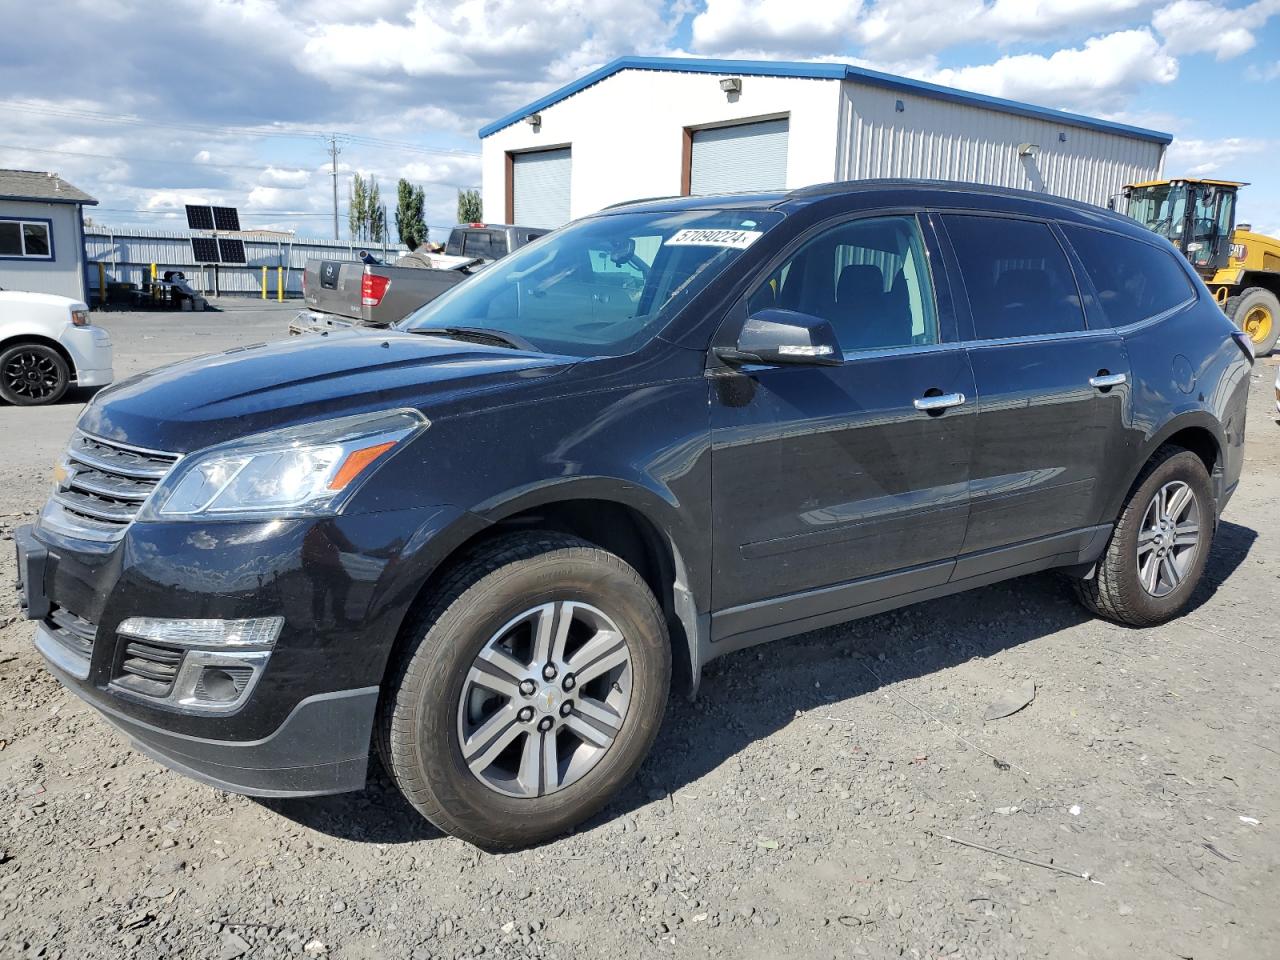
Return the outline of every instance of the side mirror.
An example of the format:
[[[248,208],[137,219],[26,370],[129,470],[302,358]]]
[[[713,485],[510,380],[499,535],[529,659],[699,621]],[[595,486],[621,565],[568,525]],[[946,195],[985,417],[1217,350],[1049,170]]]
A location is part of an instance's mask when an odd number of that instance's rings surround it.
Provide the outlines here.
[[[830,322],[820,317],[783,309],[769,308],[755,313],[746,320],[735,348],[716,348],[716,356],[723,361],[734,365],[747,363],[776,364],[835,365],[843,362],[841,350]]]

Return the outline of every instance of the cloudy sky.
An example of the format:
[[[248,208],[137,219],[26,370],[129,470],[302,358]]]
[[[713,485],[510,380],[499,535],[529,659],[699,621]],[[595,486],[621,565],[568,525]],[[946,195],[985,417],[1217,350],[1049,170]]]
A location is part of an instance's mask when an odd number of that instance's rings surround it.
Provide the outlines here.
[[[341,198],[352,170],[375,175],[393,207],[395,179],[404,176],[426,187],[431,225],[452,224],[457,188],[480,186],[478,127],[621,54],[841,60],[972,90],[1154,127],[1174,134],[1166,172],[1230,177],[1253,182],[1242,196],[1242,217],[1280,234],[1280,178],[1274,166],[1280,137],[1280,0],[792,0],[592,0],[462,0],[457,3],[397,0],[0,0],[0,167],[55,170],[102,201],[93,219],[111,225],[183,226],[182,203],[209,202],[239,206],[246,226],[295,229],[302,235],[327,236],[332,232],[327,136],[338,136]]]

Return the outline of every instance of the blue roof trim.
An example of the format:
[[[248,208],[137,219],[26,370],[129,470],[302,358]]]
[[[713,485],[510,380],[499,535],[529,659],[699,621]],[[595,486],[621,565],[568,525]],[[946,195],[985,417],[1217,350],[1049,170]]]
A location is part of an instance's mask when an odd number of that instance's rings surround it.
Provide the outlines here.
[[[975,93],[844,64],[667,57],[643,57],[625,56],[617,59],[539,99],[481,128],[478,135],[482,139],[626,69],[804,78],[850,80],[904,92],[1076,127],[1126,135],[1162,144],[1170,144],[1172,134],[991,96]]]

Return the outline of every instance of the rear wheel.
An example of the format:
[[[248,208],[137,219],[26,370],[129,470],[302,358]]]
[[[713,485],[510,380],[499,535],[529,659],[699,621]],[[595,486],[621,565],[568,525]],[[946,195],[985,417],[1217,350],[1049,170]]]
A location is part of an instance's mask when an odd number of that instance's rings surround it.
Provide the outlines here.
[[[531,533],[498,540],[455,569],[411,626],[383,697],[378,741],[384,762],[409,802],[438,828],[485,847],[518,847],[560,835],[598,810],[639,768],[660,726],[670,682],[670,652],[665,623],[653,595],[638,574],[620,558],[576,538],[553,533]]]
[[[1107,547],[1091,579],[1077,581],[1077,592],[1083,604],[1096,614],[1122,624],[1141,627],[1160,623],[1181,614],[1204,573],[1216,521],[1210,478],[1202,460],[1195,454],[1180,447],[1162,447],[1143,471],[1123,509]]]
[[[70,369],[62,355],[47,345],[36,343],[21,343],[0,351],[0,395],[11,404],[27,406],[54,403],[64,395],[70,382]]]
[[[1229,298],[1224,305],[1224,310],[1229,318],[1243,331],[1248,334],[1253,345],[1255,355],[1261,357],[1271,353],[1280,338],[1280,299],[1269,290],[1258,286],[1244,289],[1238,296]]]

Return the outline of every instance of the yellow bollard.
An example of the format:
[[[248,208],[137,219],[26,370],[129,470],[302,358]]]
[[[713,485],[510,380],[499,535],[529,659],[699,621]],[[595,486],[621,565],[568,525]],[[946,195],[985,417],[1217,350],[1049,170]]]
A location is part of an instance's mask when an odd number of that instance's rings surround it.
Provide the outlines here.
[[[97,262],[99,283],[98,284],[99,300],[98,307],[100,310],[105,308],[107,300],[107,296],[105,274],[105,265],[101,262]]]
[[[283,302],[284,296],[284,281],[283,268],[278,266],[277,269],[277,302]]]
[[[261,269],[261,299],[266,300],[267,298],[267,268],[264,264]]]
[[[153,262],[150,265],[151,297],[153,301],[158,299],[158,289],[155,284],[157,279],[157,264]]]

